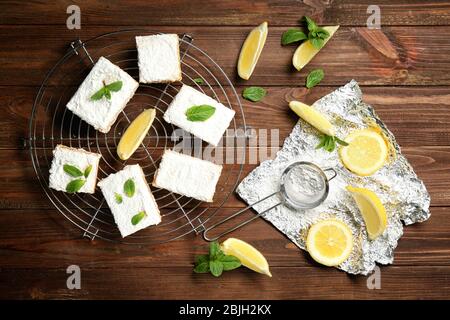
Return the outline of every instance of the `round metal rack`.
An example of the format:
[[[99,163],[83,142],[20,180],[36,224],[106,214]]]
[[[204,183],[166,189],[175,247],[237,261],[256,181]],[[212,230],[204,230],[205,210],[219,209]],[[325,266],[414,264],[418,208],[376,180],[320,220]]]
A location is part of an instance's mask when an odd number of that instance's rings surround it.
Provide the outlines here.
[[[246,140],[241,138],[239,143],[235,143],[237,135],[246,133],[245,117],[239,97],[229,78],[217,63],[201,49],[194,45],[192,37],[186,34],[180,37],[180,50],[183,78],[182,82],[152,85],[142,84],[108,133],[104,134],[95,130],[64,107],[99,57],[104,56],[138,80],[137,52],[135,45],[135,35],[156,34],[147,30],[133,29],[104,34],[86,41],[77,40],[71,43],[69,51],[63,56],[47,74],[36,96],[29,123],[29,135],[27,143],[37,177],[46,195],[59,212],[82,231],[83,236],[93,239],[97,238],[131,244],[155,244],[181,238],[189,234],[202,232],[205,228],[205,224],[221,209],[239,182],[246,156]],[[52,151],[57,144],[84,149],[88,151],[100,153],[102,157],[97,179],[101,180],[110,174],[122,169],[127,164],[139,163],[145,172],[147,182],[151,182],[163,152],[167,148],[191,147],[193,156],[213,154],[216,159],[229,159],[231,150],[233,159],[230,164],[223,164],[223,171],[217,187],[214,203],[208,204],[160,189],[151,188],[161,212],[162,221],[159,225],[150,227],[122,239],[107,204],[98,188],[94,194],[69,194],[48,188],[49,169],[52,159]],[[230,127],[232,133],[227,132],[222,146],[212,149],[197,139],[187,139],[186,133],[178,135],[180,130],[164,122],[161,117],[183,83],[192,86],[236,111],[236,115]],[[116,148],[122,134],[129,123],[144,109],[151,107],[157,109],[157,117],[138,151],[127,161],[120,160],[116,153]],[[224,142],[233,141],[231,147]]]

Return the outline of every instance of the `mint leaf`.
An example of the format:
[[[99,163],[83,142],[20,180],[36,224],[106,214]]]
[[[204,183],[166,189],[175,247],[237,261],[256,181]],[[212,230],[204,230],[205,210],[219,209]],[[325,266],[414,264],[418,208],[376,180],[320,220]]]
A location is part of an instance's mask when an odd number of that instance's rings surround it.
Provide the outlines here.
[[[123,198],[122,195],[118,194],[120,193],[115,193],[115,199],[116,203],[121,204],[123,202]]]
[[[317,49],[323,48],[322,47],[324,43],[324,40],[320,38],[318,38],[312,37],[314,38],[310,38],[310,41],[313,46]]]
[[[286,45],[303,40],[308,39],[307,35],[305,33],[298,29],[289,29],[283,33],[281,40],[281,44],[284,45]]]
[[[312,70],[308,75],[306,81],[306,87],[309,89],[315,86],[321,82],[324,77],[324,71],[321,69],[314,69],[316,70]]]
[[[106,90],[103,86],[102,88],[91,96],[91,100],[98,100],[102,99],[102,98],[105,94]]]
[[[264,98],[266,94],[267,93],[265,89],[260,87],[247,87],[249,88],[245,88],[242,94],[244,98],[248,100],[253,102],[257,102]]]
[[[304,16],[303,20],[304,20],[306,24],[309,31],[310,32],[315,31],[318,27],[316,23],[310,18],[308,16]]]
[[[209,256],[210,260],[214,260],[221,251],[219,243],[216,241],[210,243],[209,252]]]
[[[204,84],[204,80],[203,79],[199,77],[200,78],[197,78],[193,79],[194,82],[200,85]]]
[[[87,178],[88,178],[89,175],[92,170],[93,167],[91,166],[93,165],[89,165],[85,168],[84,173],[84,177]]]
[[[63,166],[63,170],[68,174],[73,177],[78,177],[83,176],[83,174],[81,170],[75,166],[67,164],[66,164],[64,165]]]
[[[208,261],[204,261],[198,264],[194,267],[194,272],[197,273],[208,273],[210,271],[209,260]]]
[[[122,81],[117,81],[106,85],[106,84],[99,90],[91,96],[91,100],[99,100],[105,97],[109,100],[111,99],[111,91],[114,92],[121,90],[123,84]]]
[[[131,221],[132,225],[136,225],[143,219],[148,215],[144,212],[146,211],[142,211],[138,213],[132,217]]]
[[[188,120],[194,122],[205,121],[211,117],[215,112],[215,107],[208,105],[196,105],[198,106],[193,106],[186,110],[185,114],[186,114]]]
[[[316,150],[322,148],[327,151],[329,152],[333,152],[336,148],[336,143],[346,146],[349,144],[335,136],[322,135],[320,138],[320,143],[316,146]]]
[[[233,256],[229,255],[224,255],[220,260],[222,263],[224,272],[225,271],[229,271],[240,267],[241,265],[241,263],[239,259]]]
[[[123,85],[122,81],[118,81],[111,83],[105,86],[109,91],[116,92],[120,91]]]
[[[216,260],[211,260],[213,261],[209,261],[209,267],[210,271],[215,277],[219,277],[222,274],[223,270],[223,265],[220,261]]]
[[[125,195],[128,197],[133,197],[133,196],[135,192],[135,184],[133,180],[133,179],[129,178],[131,179],[126,180],[123,187]]]
[[[71,193],[75,193],[79,191],[83,186],[85,184],[85,180],[83,179],[75,179],[68,183],[66,187],[66,192]]]

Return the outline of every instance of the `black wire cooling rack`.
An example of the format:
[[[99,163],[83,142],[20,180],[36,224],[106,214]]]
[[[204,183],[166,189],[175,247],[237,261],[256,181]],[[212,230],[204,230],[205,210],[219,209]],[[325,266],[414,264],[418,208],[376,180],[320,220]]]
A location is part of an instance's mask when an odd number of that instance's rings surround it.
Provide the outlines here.
[[[226,150],[233,149],[234,159],[240,159],[239,164],[224,164],[222,174],[217,187],[214,203],[210,205],[160,189],[152,189],[162,215],[162,222],[157,226],[152,226],[122,239],[107,205],[98,187],[95,194],[69,194],[48,188],[49,169],[52,159],[52,151],[57,144],[84,149],[88,151],[100,153],[102,157],[98,174],[98,181],[128,164],[139,163],[145,172],[147,183],[152,181],[164,149],[178,147],[181,142],[172,135],[176,128],[162,121],[162,115],[183,83],[194,87],[236,111],[236,115],[230,127],[233,131],[246,133],[245,118],[238,94],[230,80],[220,66],[202,50],[193,44],[193,38],[186,34],[180,37],[180,50],[183,78],[182,83],[149,85],[141,84],[135,95],[118,118],[108,134],[98,132],[69,111],[65,106],[99,57],[104,56],[138,80],[137,52],[135,45],[135,35],[157,34],[148,30],[134,29],[104,34],[86,41],[77,40],[71,43],[68,51],[51,69],[46,76],[36,96],[29,123],[29,136],[25,143],[30,152],[34,169],[45,194],[59,212],[82,231],[83,236],[92,239],[96,238],[132,244],[155,244],[178,239],[189,234],[203,232],[206,224],[224,205],[237,186],[241,176],[246,155],[246,144],[243,138],[244,145],[225,146],[214,149],[216,156],[221,153],[224,158]],[[127,161],[120,160],[116,153],[116,148],[122,134],[131,120],[135,118],[142,110],[153,106],[157,111],[157,117],[138,151]],[[190,140],[195,153],[204,152],[208,148],[204,143],[197,144]],[[197,77],[203,79],[204,83],[200,84],[194,81]],[[236,139],[234,135],[223,139]]]

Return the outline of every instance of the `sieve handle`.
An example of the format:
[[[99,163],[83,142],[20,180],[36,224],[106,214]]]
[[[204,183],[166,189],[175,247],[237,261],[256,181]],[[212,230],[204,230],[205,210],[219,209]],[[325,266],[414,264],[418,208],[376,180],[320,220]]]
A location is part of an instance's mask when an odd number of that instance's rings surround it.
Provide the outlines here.
[[[324,172],[331,171],[333,175],[330,177],[327,176],[328,180],[329,181],[330,181],[336,177],[337,175],[337,174],[336,170],[330,167],[331,168],[327,168],[323,170]]]
[[[211,238],[207,236],[207,233],[212,230],[230,220],[240,215],[246,211],[250,209],[255,205],[261,202],[270,198],[280,192],[277,191],[261,199],[234,213],[230,216],[218,222],[207,228],[205,228],[202,234],[203,238],[207,241],[213,241],[217,240],[223,236],[236,230],[242,227],[256,219],[268,211],[282,204],[280,202],[269,208],[257,214],[251,218],[240,223],[221,233],[215,237]]]

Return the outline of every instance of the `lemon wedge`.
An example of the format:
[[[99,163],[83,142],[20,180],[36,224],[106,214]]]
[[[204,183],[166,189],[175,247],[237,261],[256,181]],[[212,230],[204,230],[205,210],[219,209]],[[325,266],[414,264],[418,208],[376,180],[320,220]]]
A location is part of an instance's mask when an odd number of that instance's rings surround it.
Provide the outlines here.
[[[364,188],[360,188],[349,186],[347,186],[347,190],[351,193],[353,197],[356,202],[365,222],[367,231],[370,239],[373,240],[383,233],[386,228],[387,224],[387,216],[386,211],[382,203],[376,194],[372,191],[368,189]]]
[[[313,259],[317,262],[327,266],[337,266],[346,260],[349,256],[353,247],[353,242],[352,233],[349,227],[344,223],[338,220],[332,219],[328,219],[319,222],[311,226],[308,232],[306,243],[307,250]]]
[[[241,262],[244,266],[256,272],[272,277],[270,272],[268,263],[264,256],[255,248],[249,244],[241,240],[234,238],[230,238],[222,243],[221,248],[223,252],[227,255],[231,255],[237,257]]]
[[[328,119],[327,119],[319,112],[310,106],[298,101],[291,101],[288,106],[299,116],[305,121],[307,122],[318,130],[327,135],[331,136],[335,136],[335,130],[333,126]]]
[[[385,164],[388,154],[388,147],[385,140],[380,133],[370,129],[365,129],[361,130],[357,130],[349,134],[344,140],[350,145],[339,148],[339,153],[342,161],[346,168],[358,175],[363,176],[368,176],[374,173]]]
[[[299,71],[308,63],[312,60],[315,55],[321,50],[312,45],[310,40],[306,41],[302,42],[296,50],[293,57],[292,62],[295,68]],[[338,30],[339,26],[327,26],[323,28],[331,35],[325,39],[322,47],[322,49],[325,45],[331,38],[337,30]]]
[[[147,109],[138,115],[130,124],[121,138],[118,145],[117,150],[118,157],[122,160],[127,160],[136,150],[142,142],[153,122],[156,114],[156,109]]]
[[[252,74],[259,58],[267,38],[268,30],[268,22],[264,22],[258,26],[251,31],[244,42],[242,47],[240,53],[238,61],[238,72],[239,76],[243,79],[248,80]]]

